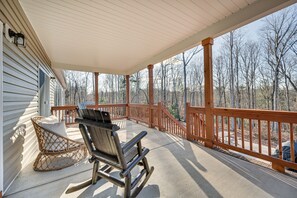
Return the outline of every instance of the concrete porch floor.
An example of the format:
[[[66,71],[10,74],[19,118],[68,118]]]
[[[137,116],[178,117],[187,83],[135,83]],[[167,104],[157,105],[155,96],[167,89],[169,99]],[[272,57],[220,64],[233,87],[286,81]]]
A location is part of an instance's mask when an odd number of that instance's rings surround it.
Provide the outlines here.
[[[150,166],[154,166],[155,170],[150,179],[138,196],[139,197],[248,197],[296,197],[297,193],[297,179],[274,171],[233,157],[219,152],[153,129],[151,129],[133,122],[124,120],[119,122],[121,129],[119,133],[121,140],[126,141],[132,138],[139,132],[145,130],[149,132],[143,141],[143,146],[149,148],[148,161]],[[20,197],[82,197],[121,197],[123,194],[123,189],[116,186],[103,180],[99,180],[96,185],[90,186],[70,194],[64,194],[68,187],[78,184],[89,179],[92,173],[90,164],[85,160],[76,165],[62,170],[50,172],[34,172],[31,163],[24,169],[4,196],[9,198]],[[112,174],[118,174],[117,169]]]

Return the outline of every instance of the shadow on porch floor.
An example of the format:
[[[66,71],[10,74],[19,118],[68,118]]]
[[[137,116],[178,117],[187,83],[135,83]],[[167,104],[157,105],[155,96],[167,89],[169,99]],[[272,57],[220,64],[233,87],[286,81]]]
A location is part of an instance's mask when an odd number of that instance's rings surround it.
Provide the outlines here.
[[[139,132],[143,130],[148,131],[148,134],[143,141],[143,145],[151,150],[148,156],[148,163],[156,168],[147,184],[141,192],[138,197],[295,197],[297,193],[297,179],[288,176],[274,171],[233,157],[219,152],[153,129],[148,128],[130,121],[123,120],[119,122],[122,129],[118,132],[121,140],[126,141],[132,138]],[[92,173],[90,164],[85,160],[76,165],[62,170],[50,172],[35,172],[32,168],[32,164],[29,164],[21,173],[5,195],[7,198],[20,197],[120,197],[123,195],[123,190],[104,180],[100,180],[96,185],[90,186],[70,194],[64,194],[68,187],[75,185],[90,178]],[[117,171],[112,172],[116,175]]]

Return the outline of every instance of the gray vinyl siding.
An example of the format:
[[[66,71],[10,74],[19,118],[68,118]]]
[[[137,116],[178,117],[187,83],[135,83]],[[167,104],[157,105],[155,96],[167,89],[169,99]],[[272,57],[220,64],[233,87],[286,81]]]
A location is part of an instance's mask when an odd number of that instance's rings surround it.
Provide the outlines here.
[[[17,48],[14,44],[10,43],[4,38],[3,49],[3,136],[3,146],[4,178],[4,193],[15,178],[24,167],[33,161],[37,154],[38,148],[36,136],[30,119],[39,114],[38,81],[38,75],[39,67],[42,67],[50,76],[54,76],[50,68],[50,62],[32,27],[26,17],[17,0],[0,0],[0,20],[5,23],[9,24],[11,28],[17,31],[22,31],[26,37],[27,44],[26,48]],[[54,95],[56,84],[55,80],[51,80],[50,93],[50,104],[54,105]]]
[[[55,106],[55,90],[57,85],[56,80],[51,79],[50,82],[50,106]]]
[[[34,116],[38,115],[38,74],[37,65],[33,63],[27,58],[19,56],[21,53],[18,48],[10,43],[4,38],[3,53],[3,111],[3,137],[4,159],[3,157],[4,165],[4,189],[6,189],[22,168],[24,166],[32,159],[32,154],[35,154],[37,149],[37,143],[36,139],[30,118]]]

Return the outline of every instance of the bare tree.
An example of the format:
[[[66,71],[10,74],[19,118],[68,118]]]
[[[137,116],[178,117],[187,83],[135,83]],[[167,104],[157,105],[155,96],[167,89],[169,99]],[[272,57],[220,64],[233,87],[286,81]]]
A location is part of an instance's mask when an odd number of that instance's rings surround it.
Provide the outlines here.
[[[247,99],[247,107],[250,108],[255,108],[256,102],[256,71],[258,68],[260,64],[260,45],[252,41],[247,41],[244,45],[241,55],[242,64],[240,69],[245,80],[246,93]]]
[[[222,107],[227,107],[226,90],[227,85],[228,81],[227,74],[228,73],[226,65],[223,63],[227,62],[224,60],[224,56],[221,55],[217,57],[214,62],[214,83],[216,87],[216,89],[218,93],[218,101],[217,106]]]
[[[184,122],[186,119],[186,112],[187,94],[187,67],[190,62],[194,56],[195,55],[203,49],[204,48],[199,48],[198,46],[194,48],[185,52],[182,52],[181,56],[181,60],[183,65],[183,69],[184,87]]]
[[[274,14],[266,18],[265,25],[263,29],[263,33],[265,41],[266,60],[268,64],[271,68],[274,73],[273,81],[272,102],[272,109],[277,111],[279,100],[279,84],[280,74],[283,68],[282,61],[283,59],[296,43],[297,26],[296,15],[296,11],[293,9],[289,9],[285,12],[282,12]]]

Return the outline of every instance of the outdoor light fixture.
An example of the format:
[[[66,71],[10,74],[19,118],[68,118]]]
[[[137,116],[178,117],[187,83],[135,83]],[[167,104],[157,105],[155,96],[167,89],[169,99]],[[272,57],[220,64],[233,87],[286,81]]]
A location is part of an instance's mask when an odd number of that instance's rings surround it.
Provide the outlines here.
[[[8,29],[8,34],[10,38],[13,38],[13,43],[17,45],[17,46],[24,47],[25,47],[25,38],[24,34],[20,33],[17,33],[10,29]]]

